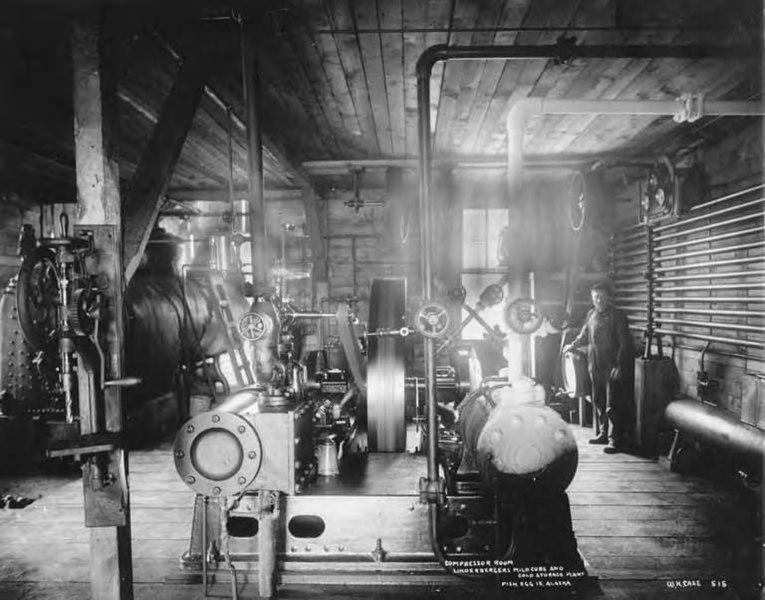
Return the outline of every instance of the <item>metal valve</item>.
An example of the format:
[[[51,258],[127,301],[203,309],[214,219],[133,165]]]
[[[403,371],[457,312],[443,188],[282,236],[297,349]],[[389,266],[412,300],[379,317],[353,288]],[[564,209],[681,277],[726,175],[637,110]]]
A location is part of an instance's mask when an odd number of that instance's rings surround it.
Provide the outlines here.
[[[424,336],[430,338],[445,338],[451,328],[451,319],[448,308],[439,301],[424,301],[416,310],[414,321],[414,326],[416,330]]]
[[[257,341],[269,335],[272,327],[272,319],[267,315],[256,312],[246,312],[240,319],[238,323],[238,332],[242,338],[248,341]]]

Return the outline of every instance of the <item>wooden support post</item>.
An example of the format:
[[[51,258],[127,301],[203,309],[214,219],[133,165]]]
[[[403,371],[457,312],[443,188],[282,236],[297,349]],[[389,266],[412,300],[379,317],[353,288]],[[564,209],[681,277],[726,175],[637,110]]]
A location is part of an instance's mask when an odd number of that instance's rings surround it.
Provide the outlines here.
[[[139,265],[158,215],[164,192],[169,182],[190,128],[206,83],[214,54],[204,40],[199,40],[195,50],[183,63],[176,80],[164,104],[151,138],[131,181],[125,204],[124,217],[125,224],[124,253],[127,262],[125,270],[126,284],[131,279]]]
[[[78,211],[78,228],[93,233],[97,252],[91,270],[104,285],[102,349],[104,353],[106,379],[116,379],[122,376],[122,311],[121,210],[117,159],[113,151],[110,126],[113,122],[114,83],[108,80],[109,70],[103,67],[103,53],[99,41],[103,39],[98,18],[94,15],[74,22],[72,38],[75,152],[77,175]],[[83,476],[86,522],[90,528],[91,572],[92,597],[105,600],[132,600],[132,565],[127,454],[121,447],[97,454],[86,461]],[[102,388],[100,378],[98,386],[80,386],[80,390],[88,390],[79,398],[80,404],[89,403],[90,414],[103,414],[103,421],[86,420],[81,423],[81,434],[101,434],[100,428],[119,435],[123,426],[123,414],[119,387]]]

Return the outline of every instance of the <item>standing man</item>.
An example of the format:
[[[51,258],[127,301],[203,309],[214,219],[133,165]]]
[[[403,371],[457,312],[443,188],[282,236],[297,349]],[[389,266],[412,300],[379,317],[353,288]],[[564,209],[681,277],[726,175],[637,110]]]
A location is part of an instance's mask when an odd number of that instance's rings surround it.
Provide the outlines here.
[[[588,369],[592,385],[592,399],[597,415],[599,426],[599,435],[589,441],[590,444],[606,444],[603,452],[611,454],[620,452],[624,449],[625,420],[630,412],[628,391],[623,383],[630,382],[629,373],[632,368],[633,348],[625,314],[613,306],[613,295],[610,285],[604,281],[593,285],[591,289],[591,299],[594,308],[589,311],[584,326],[576,338],[562,350],[567,353],[583,346],[588,345]]]

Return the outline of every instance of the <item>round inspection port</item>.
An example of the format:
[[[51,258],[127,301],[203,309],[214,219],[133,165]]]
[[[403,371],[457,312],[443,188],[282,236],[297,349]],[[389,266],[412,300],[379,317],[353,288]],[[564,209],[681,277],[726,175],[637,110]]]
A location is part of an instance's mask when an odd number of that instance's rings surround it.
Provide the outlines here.
[[[202,495],[220,497],[240,493],[253,483],[260,470],[262,454],[260,440],[254,426],[245,418],[237,414],[208,412],[193,417],[179,432],[174,443],[174,456],[176,470],[193,491]]]

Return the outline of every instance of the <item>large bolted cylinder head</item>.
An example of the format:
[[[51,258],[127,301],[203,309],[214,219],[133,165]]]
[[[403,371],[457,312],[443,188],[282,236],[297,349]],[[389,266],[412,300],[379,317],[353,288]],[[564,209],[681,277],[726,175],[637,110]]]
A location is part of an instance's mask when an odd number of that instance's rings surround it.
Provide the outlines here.
[[[218,411],[210,411],[201,414],[186,422],[176,436],[174,447],[175,468],[180,476],[192,490],[202,495],[215,497],[232,495],[241,492],[254,480],[260,471],[262,455],[260,440],[255,428],[248,420],[234,413]]]
[[[459,425],[466,449],[466,467],[478,470],[485,479],[490,481],[505,480],[515,477],[557,491],[565,490],[574,477],[578,462],[578,452],[575,437],[567,424],[558,413],[544,405],[544,390],[529,379],[519,379],[514,381],[484,385],[466,397],[459,407]]]

